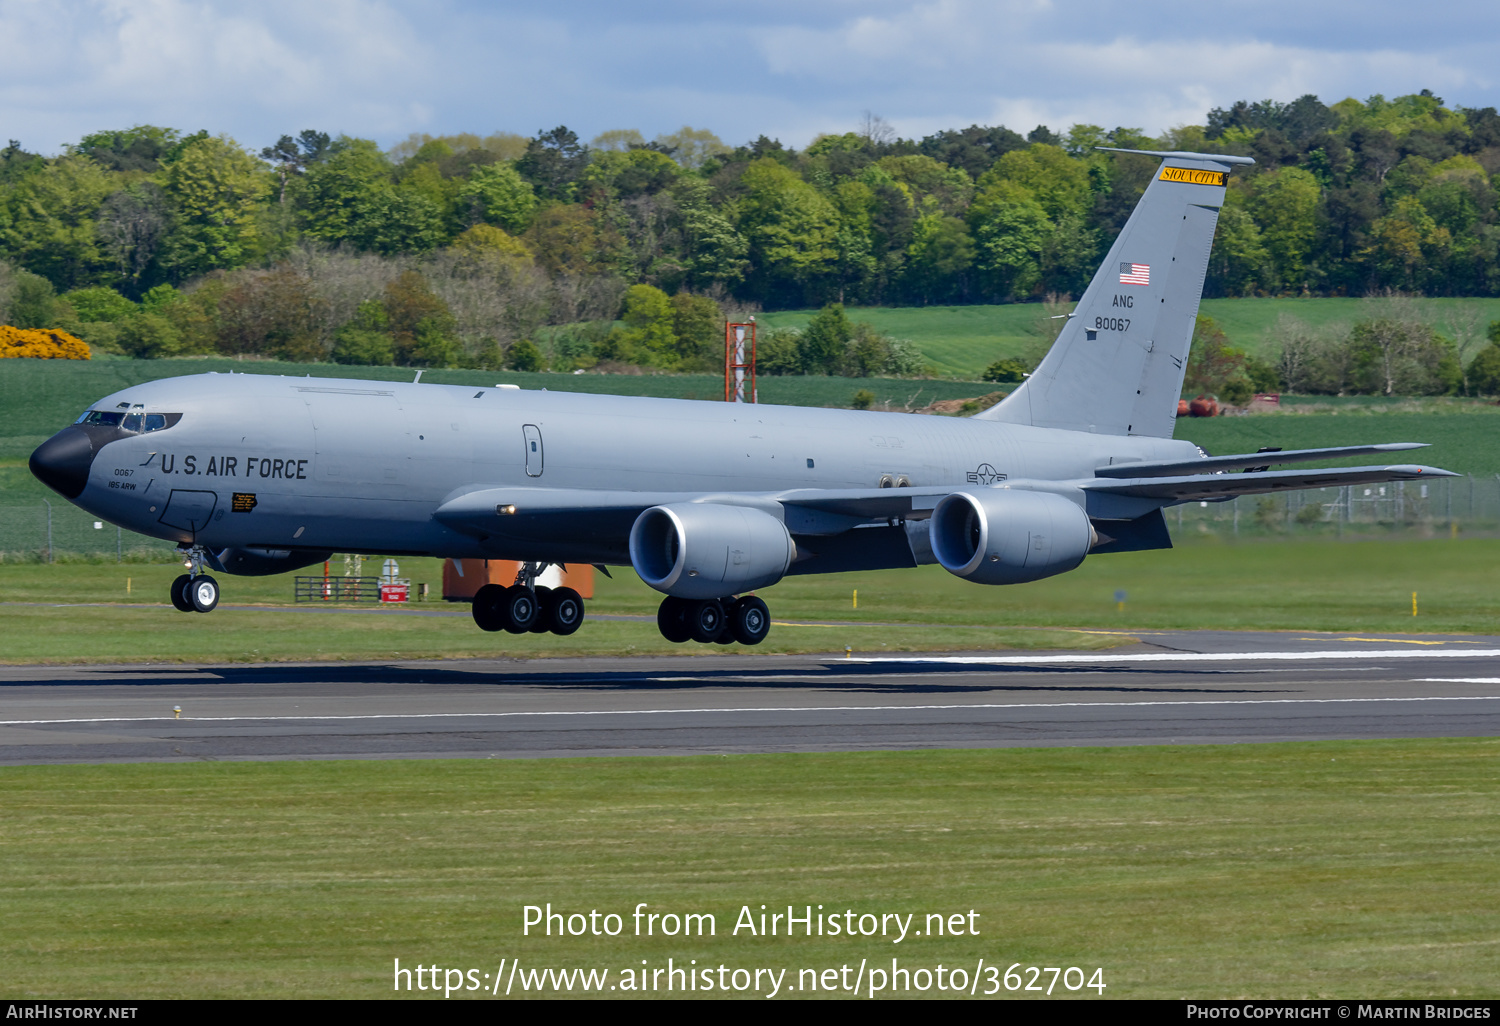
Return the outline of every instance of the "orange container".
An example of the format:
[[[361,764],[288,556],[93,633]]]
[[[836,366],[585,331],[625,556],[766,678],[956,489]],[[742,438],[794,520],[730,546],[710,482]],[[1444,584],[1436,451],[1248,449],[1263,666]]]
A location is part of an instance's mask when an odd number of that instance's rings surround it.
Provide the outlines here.
[[[521,566],[520,562],[507,560],[449,559],[443,563],[443,599],[451,601],[469,601],[482,586],[492,583],[505,587],[514,584]],[[587,564],[568,564],[565,568],[551,567],[537,581],[539,586],[557,587],[562,586],[573,588],[586,600],[594,596],[594,568]],[[555,574],[558,580],[550,580]]]

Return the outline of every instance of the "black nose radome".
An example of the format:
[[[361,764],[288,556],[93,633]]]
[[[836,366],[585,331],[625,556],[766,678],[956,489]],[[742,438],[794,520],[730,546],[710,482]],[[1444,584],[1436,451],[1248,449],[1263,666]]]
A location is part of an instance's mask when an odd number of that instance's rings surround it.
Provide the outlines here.
[[[29,461],[31,472],[41,481],[68,499],[76,499],[85,488],[95,449],[88,434],[80,428],[68,427],[46,441],[33,452]]]

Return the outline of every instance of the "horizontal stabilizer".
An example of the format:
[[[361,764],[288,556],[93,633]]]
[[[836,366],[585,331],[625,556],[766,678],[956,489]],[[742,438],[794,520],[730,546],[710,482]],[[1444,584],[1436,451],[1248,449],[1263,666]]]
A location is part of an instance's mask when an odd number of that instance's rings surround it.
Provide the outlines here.
[[[1204,474],[1164,477],[1140,477],[1125,479],[1098,479],[1082,484],[1084,492],[1154,500],[1165,503],[1232,498],[1238,495],[1261,494],[1292,490],[1460,476],[1449,471],[1417,465],[1394,465],[1266,472],[1245,474]]]
[[[1428,443],[1387,443],[1374,445],[1279,451],[1209,457],[1183,461],[1122,463],[1098,468],[1095,472],[1098,477],[1122,478],[1161,477],[1220,472],[1247,468],[1381,454],[1426,447]]]

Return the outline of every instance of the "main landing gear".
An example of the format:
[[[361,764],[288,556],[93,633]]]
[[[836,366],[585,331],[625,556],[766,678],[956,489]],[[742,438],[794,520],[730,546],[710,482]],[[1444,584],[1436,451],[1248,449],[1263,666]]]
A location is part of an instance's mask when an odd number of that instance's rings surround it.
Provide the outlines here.
[[[550,563],[523,563],[515,584],[509,587],[487,584],[480,588],[473,598],[472,613],[476,624],[485,631],[495,632],[503,630],[516,634],[551,632],[561,636],[572,635],[584,620],[584,606],[582,598],[575,589],[564,587],[555,589],[535,586],[535,581]]]
[[[770,622],[768,608],[762,600],[752,595],[738,598],[691,600],[668,596],[660,605],[657,618],[659,630],[666,639],[676,644],[691,640],[704,643],[756,645],[763,641],[769,632]]]
[[[172,604],[178,611],[207,613],[212,611],[219,603],[220,589],[216,580],[203,572],[203,553],[201,547],[195,546],[191,549],[181,550],[190,572],[176,578],[171,585],[170,594]]]

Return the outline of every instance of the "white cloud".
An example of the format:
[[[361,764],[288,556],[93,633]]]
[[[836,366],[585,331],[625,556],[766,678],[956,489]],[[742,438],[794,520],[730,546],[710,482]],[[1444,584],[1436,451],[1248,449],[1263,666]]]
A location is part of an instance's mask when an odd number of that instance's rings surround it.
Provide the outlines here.
[[[0,0],[0,36],[9,44],[0,75],[0,134],[50,152],[90,131],[145,122],[228,133],[255,148],[307,127],[396,141],[413,131],[534,131],[566,123],[586,139],[607,128],[637,128],[649,137],[688,124],[712,129],[732,143],[765,134],[804,146],[818,132],[850,130],[868,108],[910,136],[976,123],[1003,123],[1023,132],[1041,122],[1060,130],[1075,121],[1163,130],[1239,99],[1392,95],[1432,87],[1451,104],[1498,105],[1488,42],[1500,27],[1500,8],[1464,2],[1417,18],[1391,0],[1204,4],[1199,0],[1159,0],[1150,7],[1113,0],[777,0],[751,6],[720,0],[661,0],[645,11],[596,0],[542,6],[510,0],[269,0],[253,5],[216,0]]]

